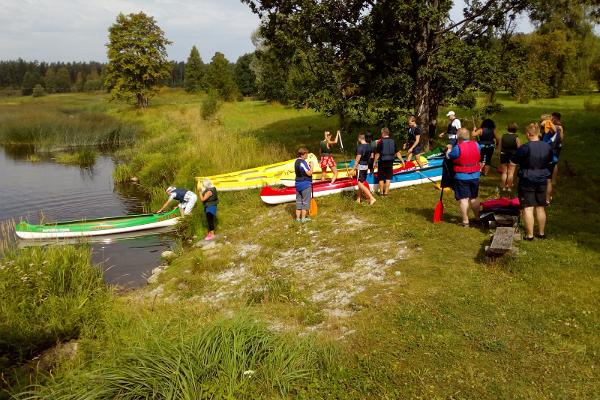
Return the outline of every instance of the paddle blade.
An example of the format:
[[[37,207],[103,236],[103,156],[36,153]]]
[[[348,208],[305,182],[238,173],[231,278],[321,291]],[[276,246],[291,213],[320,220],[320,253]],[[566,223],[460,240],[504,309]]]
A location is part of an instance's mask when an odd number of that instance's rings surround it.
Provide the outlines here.
[[[440,199],[436,205],[434,212],[433,218],[433,222],[436,223],[441,222],[443,219],[443,203]]]
[[[318,208],[316,200],[313,198],[311,198],[309,213],[309,217],[310,215],[311,217],[316,216],[318,212]]]

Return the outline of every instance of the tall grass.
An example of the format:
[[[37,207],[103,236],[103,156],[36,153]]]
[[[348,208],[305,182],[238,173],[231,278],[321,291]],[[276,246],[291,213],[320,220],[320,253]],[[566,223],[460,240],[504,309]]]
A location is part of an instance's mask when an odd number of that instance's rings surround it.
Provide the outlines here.
[[[142,398],[165,399],[256,398],[259,392],[264,399],[289,395],[293,386],[305,383],[315,376],[318,369],[329,362],[330,351],[319,352],[311,339],[292,340],[272,332],[265,327],[246,316],[229,319],[218,319],[195,333],[185,334],[181,331],[174,337],[169,337],[162,328],[153,331],[148,341],[128,348],[112,359],[105,358],[91,367],[62,379],[57,379],[51,384],[22,395],[21,399],[54,399],[58,400],[75,399],[138,399]]]
[[[60,152],[55,155],[56,162],[63,164],[73,164],[78,165],[82,167],[92,167],[95,163],[97,154],[93,149],[87,148],[83,148],[73,152]]]
[[[102,272],[91,265],[89,249],[70,246],[53,246],[45,248],[34,247],[17,250],[13,249],[5,250],[0,263],[0,371],[31,359],[35,355],[59,342],[77,338],[82,329],[96,326],[99,322],[99,316],[109,300],[108,293],[103,282]]]

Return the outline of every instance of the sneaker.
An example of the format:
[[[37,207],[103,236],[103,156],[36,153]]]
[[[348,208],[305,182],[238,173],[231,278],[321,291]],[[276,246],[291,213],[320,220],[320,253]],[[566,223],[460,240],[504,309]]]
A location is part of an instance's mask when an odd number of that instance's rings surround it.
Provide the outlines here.
[[[214,233],[208,233],[204,239],[205,241],[209,241],[214,239],[215,237]]]
[[[546,235],[544,234],[537,234],[535,237],[539,239],[543,239],[542,240],[546,239]]]
[[[524,238],[523,236],[523,240],[528,241],[533,241],[534,239],[534,237],[529,237],[525,236]]]
[[[302,219],[301,222],[308,222],[313,220],[309,217],[306,217]]]
[[[295,222],[303,222],[303,220],[299,218],[295,219]]]

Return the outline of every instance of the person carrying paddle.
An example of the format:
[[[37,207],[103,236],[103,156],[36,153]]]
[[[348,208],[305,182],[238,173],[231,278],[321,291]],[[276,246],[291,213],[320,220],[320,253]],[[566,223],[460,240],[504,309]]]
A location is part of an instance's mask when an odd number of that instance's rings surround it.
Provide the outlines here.
[[[526,131],[528,142],[519,148],[511,158],[510,162],[514,165],[519,165],[518,196],[523,212],[526,235],[524,239],[529,241],[534,239],[534,209],[538,224],[538,238],[542,239],[546,238],[545,234],[546,214],[545,210],[546,202],[547,184],[550,173],[549,166],[552,162],[552,147],[547,143],[541,141],[539,136],[540,130],[539,125],[532,123],[527,126]]]
[[[338,129],[335,139],[331,141],[331,132],[326,131],[324,135],[324,140],[320,142],[320,146],[321,156],[320,160],[321,174],[321,181],[325,181],[326,177],[326,172],[328,167],[332,170],[333,176],[331,180],[332,185],[336,181],[338,173],[335,162],[332,156],[332,151],[333,145],[337,144],[341,133]]]
[[[352,171],[352,175],[355,175],[357,171],[358,190],[357,201],[359,204],[361,201],[361,192],[369,201],[369,205],[374,204],[376,200],[373,196],[369,189],[365,184],[367,177],[369,166],[369,161],[371,158],[371,145],[365,141],[365,135],[361,133],[358,136],[358,143],[354,165]]]
[[[408,146],[407,157],[406,161],[411,161],[414,154],[416,164],[417,163],[420,167],[419,156],[421,152],[421,128],[417,125],[416,116],[410,116],[408,120],[408,124],[409,126],[408,131],[407,142],[403,145],[403,149],[406,150]]]
[[[511,165],[510,160],[517,150],[521,145],[520,140],[517,134],[518,126],[514,121],[508,125],[507,133],[503,135],[500,142],[501,186],[502,191],[511,192],[513,185],[514,165]]]
[[[308,157],[308,150],[302,146],[297,152],[298,157],[295,161],[294,167],[296,176],[295,180],[296,196],[296,222],[306,222],[312,220],[307,215],[310,208],[311,195],[312,189],[312,178],[313,170],[312,166],[306,161]]]
[[[215,221],[217,212],[218,196],[217,190],[209,179],[203,179],[201,185],[202,191],[200,195],[200,199],[204,205],[204,211],[207,219],[208,227],[209,231],[204,240],[209,241],[215,239]]]
[[[186,215],[190,215],[197,201],[197,195],[193,192],[183,188],[179,188],[171,186],[166,189],[166,193],[170,196],[167,200],[163,205],[156,213],[162,213],[173,200],[179,202],[179,206],[182,217]]]
[[[453,162],[455,175],[454,176],[454,186],[455,198],[459,203],[462,219],[461,226],[468,228],[469,224],[468,212],[470,207],[474,213],[475,221],[479,221],[479,211],[480,205],[478,195],[480,172],[480,147],[477,142],[471,140],[469,129],[462,128],[457,131],[458,139],[458,143],[451,148],[447,153],[447,157]]]
[[[382,138],[377,143],[377,152],[374,158],[374,164],[376,164],[378,169],[379,194],[384,196],[389,194],[390,183],[393,176],[393,165],[396,157],[400,158],[403,165],[404,161],[400,153],[397,149],[396,142],[390,136],[389,128],[385,127],[381,130]]]
[[[448,111],[447,115],[449,122],[446,132],[439,133],[439,137],[441,138],[445,135],[448,135],[449,145],[454,146],[457,142],[457,132],[461,127],[461,122],[456,116],[454,111]]]
[[[488,118],[482,122],[480,127],[474,130],[473,137],[477,137],[480,146],[481,156],[480,162],[482,171],[484,176],[488,175],[491,164],[491,160],[495,149],[499,142],[496,132],[496,127],[494,121]]]

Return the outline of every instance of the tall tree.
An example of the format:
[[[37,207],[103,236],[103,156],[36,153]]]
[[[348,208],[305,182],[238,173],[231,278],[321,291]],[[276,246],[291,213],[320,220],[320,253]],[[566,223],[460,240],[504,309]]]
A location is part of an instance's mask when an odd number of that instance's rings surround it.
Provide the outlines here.
[[[221,98],[222,98],[226,101],[231,101],[235,99],[239,93],[237,86],[233,78],[232,70],[229,62],[222,53],[216,52],[207,68],[206,75],[206,80],[209,88],[216,90]]]
[[[22,93],[24,96],[31,95],[33,92],[34,87],[42,82],[42,78],[37,71],[26,71],[24,75],[22,82]]]
[[[257,94],[256,75],[252,69],[251,65],[255,58],[253,52],[240,56],[236,62],[234,70],[234,79],[243,96],[253,96]]]
[[[206,89],[205,74],[205,66],[195,45],[192,48],[186,64],[185,64],[184,87],[187,92],[197,92]]]
[[[109,29],[108,57],[109,63],[106,71],[105,84],[110,90],[113,99],[135,100],[137,108],[144,108],[148,106],[150,98],[156,94],[161,83],[170,76],[170,65],[167,59],[166,46],[172,43],[165,38],[164,33],[155,22],[154,18],[141,13],[127,15],[119,14],[115,23]]]

